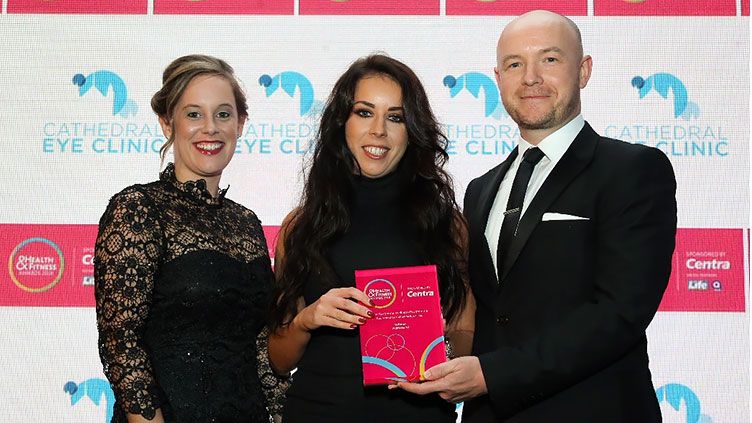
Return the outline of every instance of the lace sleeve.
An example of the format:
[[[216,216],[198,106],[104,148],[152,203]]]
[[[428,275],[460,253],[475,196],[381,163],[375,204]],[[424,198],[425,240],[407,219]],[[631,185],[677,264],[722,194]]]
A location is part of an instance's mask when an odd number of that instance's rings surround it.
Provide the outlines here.
[[[144,194],[135,189],[126,189],[112,199],[100,222],[95,248],[95,289],[99,352],[105,374],[112,386],[118,402],[125,412],[144,416],[148,419],[153,418],[159,405],[158,391],[148,356],[142,345],[144,324],[149,312],[154,279],[162,254],[162,241],[156,211]]]
[[[277,415],[281,416],[284,407],[285,395],[291,381],[291,376],[280,376],[272,369],[269,358],[268,349],[268,330],[265,326],[260,332],[256,339],[257,353],[257,360],[258,364],[257,369],[259,377],[267,404],[268,411],[272,416]]]

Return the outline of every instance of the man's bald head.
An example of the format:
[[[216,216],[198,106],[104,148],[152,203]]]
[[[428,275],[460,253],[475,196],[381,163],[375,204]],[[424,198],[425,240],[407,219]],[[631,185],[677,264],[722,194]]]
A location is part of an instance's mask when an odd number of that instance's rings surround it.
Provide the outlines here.
[[[584,56],[580,32],[574,22],[564,16],[547,11],[539,10],[521,15],[506,26],[499,39],[495,74],[504,106],[514,121],[518,123],[523,137],[529,142],[535,144],[580,114],[580,90],[585,88],[591,74],[592,60],[589,56]]]
[[[551,27],[556,27],[571,38],[570,40],[575,48],[575,51],[579,58],[583,56],[583,50],[581,32],[575,23],[567,17],[556,13],[545,10],[534,10],[519,16],[510,22],[501,33],[497,48],[497,54],[501,46],[502,40],[507,32],[521,28],[525,28],[530,26]]]

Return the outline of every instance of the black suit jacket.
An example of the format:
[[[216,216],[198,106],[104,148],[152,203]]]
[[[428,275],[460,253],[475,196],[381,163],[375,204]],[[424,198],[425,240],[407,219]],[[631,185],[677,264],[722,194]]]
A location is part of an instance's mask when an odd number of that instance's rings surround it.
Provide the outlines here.
[[[476,328],[472,354],[479,357],[489,394],[466,402],[463,422],[650,422],[662,420],[649,369],[645,330],[656,312],[669,278],[676,231],[675,177],[668,158],[657,149],[600,137],[587,123],[545,181],[520,220],[519,231],[507,255],[507,269],[498,282],[484,231],[502,178],[516,156],[517,149],[504,162],[469,184],[465,196],[464,209],[470,232],[469,266],[472,288],[477,300]],[[581,220],[546,220],[543,214],[553,212],[588,218]]]

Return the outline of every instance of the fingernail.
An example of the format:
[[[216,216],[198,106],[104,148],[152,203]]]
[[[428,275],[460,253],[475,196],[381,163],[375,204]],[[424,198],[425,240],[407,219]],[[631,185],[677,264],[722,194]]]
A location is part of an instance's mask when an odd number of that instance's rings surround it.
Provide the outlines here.
[[[369,305],[371,306],[375,306],[375,305],[372,300],[369,299]]]
[[[351,323],[350,328],[353,329],[357,328],[357,325],[356,324],[352,324]]]
[[[366,319],[361,317],[357,319],[359,320],[358,321],[362,324],[366,323]]]
[[[372,317],[370,318],[374,317],[374,313],[373,312],[369,310],[367,313],[369,317]]]

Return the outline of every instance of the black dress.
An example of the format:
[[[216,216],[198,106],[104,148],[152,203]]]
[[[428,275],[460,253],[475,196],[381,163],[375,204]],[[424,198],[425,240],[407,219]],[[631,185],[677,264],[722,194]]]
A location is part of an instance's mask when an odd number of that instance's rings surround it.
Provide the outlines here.
[[[384,386],[363,388],[361,358],[358,330],[345,330],[325,327],[313,331],[288,392],[283,423],[307,422],[377,422],[382,423],[409,422],[452,422],[456,420],[455,407],[435,395],[419,396],[400,390],[389,390]],[[407,183],[403,170],[399,170],[379,179],[358,178],[355,183],[351,209],[351,229],[330,247],[327,256],[338,278],[340,287],[354,286],[354,270],[427,264],[418,252],[409,222],[401,205],[405,203],[400,193]],[[334,286],[324,286],[320,281],[312,280],[305,286],[305,304],[312,303]]]
[[[160,407],[166,422],[268,422],[270,413],[278,413],[285,381],[274,377],[268,362],[263,315],[272,281],[269,256],[260,222],[252,211],[224,197],[224,190],[215,199],[208,193],[204,181],[181,183],[176,180],[173,166],[169,165],[157,182],[132,186],[115,195],[101,219],[95,250],[95,288],[100,357],[116,397],[113,422],[125,422],[125,412],[152,418]]]

